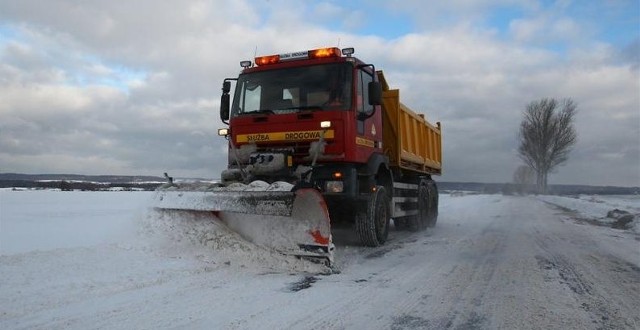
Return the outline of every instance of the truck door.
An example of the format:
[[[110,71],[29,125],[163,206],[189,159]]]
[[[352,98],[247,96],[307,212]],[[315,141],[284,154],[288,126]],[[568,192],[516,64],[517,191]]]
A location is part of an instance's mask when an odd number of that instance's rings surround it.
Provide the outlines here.
[[[382,136],[381,115],[379,110],[372,116],[366,116],[374,111],[374,105],[369,104],[368,84],[373,81],[375,72],[369,67],[364,67],[357,70],[357,93],[356,100],[357,118],[356,122],[357,128],[356,144],[357,148],[357,158],[363,161],[367,160],[375,148],[381,147]]]

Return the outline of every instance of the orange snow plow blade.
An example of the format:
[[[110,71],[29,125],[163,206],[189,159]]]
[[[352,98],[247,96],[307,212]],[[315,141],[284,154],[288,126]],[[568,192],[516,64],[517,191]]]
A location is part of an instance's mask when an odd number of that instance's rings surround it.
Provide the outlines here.
[[[329,214],[323,197],[316,189],[304,188],[293,192],[289,191],[247,190],[236,191],[222,190],[213,191],[173,190],[157,190],[154,200],[154,208],[159,209],[186,211],[213,212],[224,224],[247,240],[255,244],[275,250],[284,254],[298,256],[331,264],[333,260],[333,247]]]

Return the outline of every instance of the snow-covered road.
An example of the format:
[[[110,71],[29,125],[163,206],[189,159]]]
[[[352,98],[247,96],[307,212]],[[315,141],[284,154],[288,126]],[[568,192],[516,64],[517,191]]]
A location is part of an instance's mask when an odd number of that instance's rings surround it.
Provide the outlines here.
[[[442,196],[437,228],[423,233],[391,232],[387,245],[376,249],[357,247],[345,233],[337,233],[336,274],[318,275],[318,266],[272,254],[226,236],[223,229],[194,219],[178,224],[153,224],[154,216],[143,212],[149,196],[145,193],[20,192],[0,191],[0,328],[5,329],[125,329],[179,328],[190,329],[625,329],[638,329],[640,324],[640,237],[634,232],[590,225],[573,219],[573,214],[532,197],[488,195]],[[206,234],[213,229],[220,235]]]

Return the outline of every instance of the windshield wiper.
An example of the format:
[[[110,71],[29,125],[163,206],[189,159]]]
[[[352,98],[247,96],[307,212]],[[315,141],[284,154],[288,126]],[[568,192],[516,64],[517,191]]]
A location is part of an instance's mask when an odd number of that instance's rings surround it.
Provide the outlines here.
[[[322,110],[324,109],[320,106],[317,105],[313,106],[300,106],[285,108],[288,110],[292,110],[296,109],[301,110],[310,110],[315,111]]]
[[[261,109],[257,110],[245,112],[245,114],[274,114],[275,112],[273,110],[269,109]]]
[[[322,111],[324,107],[317,105],[313,105],[315,106],[301,106],[289,107],[275,110],[269,109],[261,109],[250,111],[244,112],[244,114],[275,114],[277,110],[278,111],[283,110],[294,110],[315,111]]]

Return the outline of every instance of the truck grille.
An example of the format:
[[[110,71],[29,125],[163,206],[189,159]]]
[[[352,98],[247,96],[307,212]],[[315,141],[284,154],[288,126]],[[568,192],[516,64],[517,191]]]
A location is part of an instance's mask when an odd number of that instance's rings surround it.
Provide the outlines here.
[[[309,156],[310,142],[298,142],[294,143],[290,142],[285,143],[287,144],[279,144],[277,143],[265,145],[266,144],[258,145],[257,150],[259,152],[290,152],[295,160],[299,160]]]

